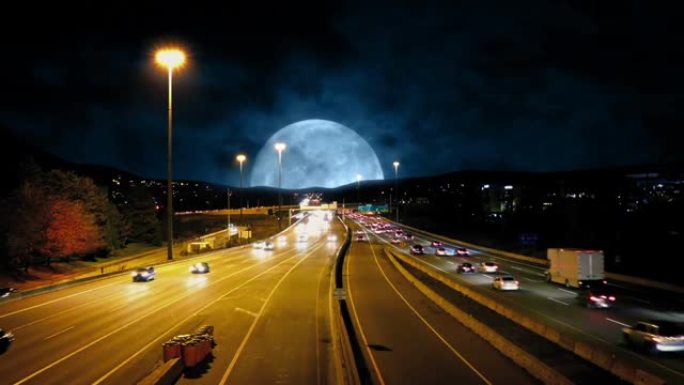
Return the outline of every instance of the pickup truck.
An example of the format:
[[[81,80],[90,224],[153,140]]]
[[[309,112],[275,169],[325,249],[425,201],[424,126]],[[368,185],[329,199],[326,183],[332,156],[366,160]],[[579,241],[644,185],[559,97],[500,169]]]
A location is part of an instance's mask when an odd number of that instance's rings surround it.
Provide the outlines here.
[[[623,328],[623,338],[628,345],[638,347],[644,349],[650,353],[684,351],[684,323],[668,321],[641,321],[632,326]]]

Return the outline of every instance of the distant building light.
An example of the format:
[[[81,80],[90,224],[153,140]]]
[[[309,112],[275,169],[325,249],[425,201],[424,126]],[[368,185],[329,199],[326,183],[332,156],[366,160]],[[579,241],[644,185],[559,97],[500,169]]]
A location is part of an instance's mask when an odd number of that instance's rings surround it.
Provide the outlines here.
[[[663,186],[663,184],[658,184],[656,185],[658,188],[662,188]]]
[[[508,185],[504,186],[504,189],[507,190],[512,190],[513,188],[513,186],[511,185]]]
[[[489,189],[490,187],[490,185],[488,184],[484,184],[482,187],[482,189]]]

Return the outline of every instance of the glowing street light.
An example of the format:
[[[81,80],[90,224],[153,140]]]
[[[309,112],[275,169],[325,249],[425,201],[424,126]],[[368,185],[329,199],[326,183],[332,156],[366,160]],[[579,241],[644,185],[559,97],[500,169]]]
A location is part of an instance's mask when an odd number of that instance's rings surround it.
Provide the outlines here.
[[[396,214],[395,221],[399,223],[399,202],[398,179],[398,169],[400,165],[400,161],[394,161],[393,163],[395,175],[395,193],[397,197],[397,201],[395,205]]]
[[[243,163],[247,160],[246,155],[242,154],[238,154],[235,159],[239,162],[240,176],[240,223],[244,223],[242,222],[243,206],[243,193],[244,195],[243,186]]]
[[[167,126],[168,135],[167,150],[168,154],[167,161],[167,260],[173,260],[173,197],[172,178],[173,174],[172,161],[172,119],[173,115],[172,110],[172,88],[173,70],[182,66],[185,62],[185,56],[184,52],[176,48],[167,48],[156,51],[155,60],[157,64],[168,69],[168,128]]]
[[[281,142],[277,142],[274,146],[275,149],[278,153],[278,204],[279,202],[278,209],[278,219],[279,229],[281,228],[280,211],[281,213],[282,205],[282,153],[287,147],[285,143]]]

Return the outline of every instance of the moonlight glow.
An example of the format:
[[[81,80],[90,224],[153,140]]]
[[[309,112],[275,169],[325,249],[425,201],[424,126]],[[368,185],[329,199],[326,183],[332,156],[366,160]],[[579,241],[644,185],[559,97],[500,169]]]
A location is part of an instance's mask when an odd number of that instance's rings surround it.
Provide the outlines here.
[[[251,186],[278,186],[278,163],[277,151],[273,149],[276,142],[283,142],[287,146],[282,155],[282,188],[293,189],[311,187],[333,187],[356,182],[357,175],[362,175],[363,180],[382,180],[384,176],[377,156],[368,143],[354,131],[345,126],[331,121],[314,119],[296,122],[281,129],[269,139],[257,155],[251,177]]]

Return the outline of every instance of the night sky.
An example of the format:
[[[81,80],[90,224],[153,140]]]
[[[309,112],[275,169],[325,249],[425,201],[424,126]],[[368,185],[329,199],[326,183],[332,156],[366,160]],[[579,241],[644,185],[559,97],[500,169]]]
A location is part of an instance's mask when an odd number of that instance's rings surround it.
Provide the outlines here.
[[[203,6],[191,1],[141,2],[82,2],[72,5],[55,4],[21,9],[3,5],[0,125],[69,161],[109,165],[147,177],[166,177],[166,74],[152,63],[154,48],[177,42],[189,51],[189,65],[174,77],[175,177],[236,185],[240,177],[233,156],[243,150],[252,158],[276,130],[303,119],[327,119],[352,128],[374,148],[386,175],[393,175],[392,160],[401,160],[401,176],[423,176],[465,169],[546,171],[682,161],[680,126],[684,116],[684,53],[682,11],[645,1],[473,1],[469,6],[450,2],[364,2],[301,3],[225,1]]]

